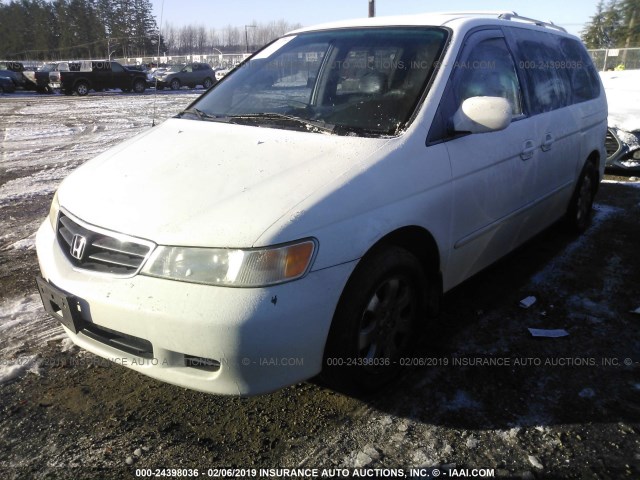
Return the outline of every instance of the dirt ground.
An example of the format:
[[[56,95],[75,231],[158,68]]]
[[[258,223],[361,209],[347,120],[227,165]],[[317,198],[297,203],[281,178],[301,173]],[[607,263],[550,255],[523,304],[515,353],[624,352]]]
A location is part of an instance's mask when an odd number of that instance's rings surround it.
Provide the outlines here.
[[[293,469],[326,469],[347,469],[325,473],[334,477],[366,473],[385,479],[392,473],[418,478],[491,476],[510,479],[640,479],[640,314],[630,312],[640,306],[640,183],[609,175],[599,191],[592,228],[578,239],[556,225],[498,263],[446,295],[438,333],[424,342],[419,356],[424,366],[407,367],[401,379],[376,397],[352,398],[307,382],[258,398],[244,399],[212,396],[161,383],[71,346],[53,320],[40,311],[34,278],[38,270],[32,235],[47,214],[53,192],[66,173],[103,150],[148,126],[154,101],[161,119],[186,106],[196,95],[187,91],[178,95],[144,96],[108,94],[79,97],[17,95],[0,97],[0,136],[2,143],[0,170],[0,349],[4,366],[28,361],[30,366],[0,386],[0,477],[4,479],[151,478],[150,472],[170,478],[200,477],[237,478],[293,478],[259,469]],[[570,335],[560,338],[533,338],[527,328],[565,329]],[[519,308],[519,300],[535,295],[537,302],[527,309]]]

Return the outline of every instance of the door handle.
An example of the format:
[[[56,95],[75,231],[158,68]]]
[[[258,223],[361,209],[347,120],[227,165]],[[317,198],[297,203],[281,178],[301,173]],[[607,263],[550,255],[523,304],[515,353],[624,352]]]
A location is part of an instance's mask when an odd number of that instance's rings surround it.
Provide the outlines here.
[[[548,133],[547,133],[543,142],[541,146],[542,151],[549,151],[552,147],[552,146],[555,141],[555,139],[552,134]]]
[[[527,160],[533,157],[534,153],[536,149],[535,143],[531,140],[526,140],[523,145],[523,147],[522,151],[520,155],[522,160]]]

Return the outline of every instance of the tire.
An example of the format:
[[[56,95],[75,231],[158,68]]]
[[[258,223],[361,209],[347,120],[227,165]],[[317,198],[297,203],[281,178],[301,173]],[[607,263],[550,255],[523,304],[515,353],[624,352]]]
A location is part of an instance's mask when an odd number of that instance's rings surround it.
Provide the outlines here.
[[[74,89],[76,93],[80,96],[86,96],[89,92],[89,85],[85,82],[80,82],[75,85]]]
[[[579,181],[570,203],[566,216],[565,222],[567,226],[572,232],[580,234],[586,231],[591,222],[593,205],[595,194],[597,190],[598,175],[595,167],[593,163],[587,162],[581,172]]]
[[[133,87],[133,91],[138,94],[144,93],[146,89],[146,82],[142,80],[138,79],[139,80],[134,81]]]
[[[214,83],[212,79],[210,78],[205,78],[203,82],[203,87],[208,90],[208,89],[212,87]]]
[[[179,90],[181,87],[181,83],[179,79],[172,79],[170,83],[170,88],[173,90]]]
[[[375,392],[398,377],[401,358],[411,354],[415,347],[418,332],[426,325],[426,316],[429,292],[427,278],[419,261],[413,254],[399,247],[391,246],[374,252],[362,260],[347,283],[335,312],[324,353],[324,361],[320,381],[338,390],[357,394]]]

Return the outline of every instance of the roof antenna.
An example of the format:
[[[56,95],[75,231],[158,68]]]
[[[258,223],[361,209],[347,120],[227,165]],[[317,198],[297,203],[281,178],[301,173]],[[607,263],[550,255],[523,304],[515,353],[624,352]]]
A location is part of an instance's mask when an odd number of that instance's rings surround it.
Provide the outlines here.
[[[163,19],[164,1],[163,0],[161,7],[160,24],[158,28],[158,49],[157,53],[158,63],[158,69],[160,61],[161,36],[161,31]],[[155,127],[156,105],[157,103],[158,81],[157,76],[154,76],[155,80],[155,88],[153,106],[152,127]]]

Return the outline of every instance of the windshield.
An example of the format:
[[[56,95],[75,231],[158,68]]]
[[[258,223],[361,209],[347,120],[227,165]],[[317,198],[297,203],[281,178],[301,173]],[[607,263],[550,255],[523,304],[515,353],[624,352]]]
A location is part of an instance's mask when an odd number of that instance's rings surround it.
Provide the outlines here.
[[[444,48],[447,37],[446,30],[433,27],[393,27],[349,29],[305,33],[281,38],[258,53],[193,104],[192,112],[197,110],[198,118],[215,121],[244,122],[277,128],[289,128],[291,118],[329,127],[331,133],[376,136],[397,134],[409,120],[419,102]]]
[[[55,70],[56,66],[56,64],[52,63],[48,64],[46,64],[42,66],[39,70],[39,71],[44,72],[51,72]]]

